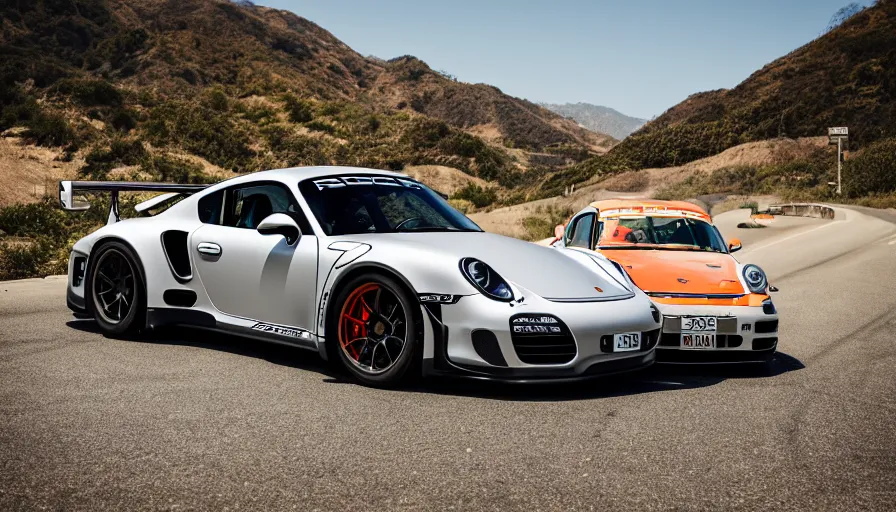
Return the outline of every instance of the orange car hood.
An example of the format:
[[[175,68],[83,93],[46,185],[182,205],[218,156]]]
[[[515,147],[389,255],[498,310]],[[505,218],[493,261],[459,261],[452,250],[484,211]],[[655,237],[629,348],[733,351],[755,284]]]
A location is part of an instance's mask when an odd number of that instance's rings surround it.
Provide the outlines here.
[[[737,274],[737,262],[731,255],[718,253],[678,250],[656,250],[604,249],[600,253],[624,266],[634,282],[645,292],[681,293],[686,294],[741,294],[745,293]]]

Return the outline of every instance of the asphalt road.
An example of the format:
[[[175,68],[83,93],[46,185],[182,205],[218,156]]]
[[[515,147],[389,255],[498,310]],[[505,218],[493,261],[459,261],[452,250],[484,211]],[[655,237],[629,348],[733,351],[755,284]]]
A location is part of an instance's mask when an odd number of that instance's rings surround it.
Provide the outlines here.
[[[769,371],[731,367],[654,368],[637,375],[573,385],[525,387],[437,381],[399,392],[368,389],[343,380],[312,354],[215,334],[173,333],[136,341],[108,339],[96,333],[91,322],[73,321],[64,304],[64,280],[53,279],[0,283],[0,510],[36,509],[81,510],[192,509],[407,510],[819,509],[892,510],[896,499],[896,366],[893,334],[896,322],[896,226],[883,219],[841,209],[835,221],[779,219],[777,226],[748,234],[740,259],[763,265],[780,291],[774,297],[782,318],[780,352]],[[718,217],[727,236],[738,236],[734,229],[739,211]]]

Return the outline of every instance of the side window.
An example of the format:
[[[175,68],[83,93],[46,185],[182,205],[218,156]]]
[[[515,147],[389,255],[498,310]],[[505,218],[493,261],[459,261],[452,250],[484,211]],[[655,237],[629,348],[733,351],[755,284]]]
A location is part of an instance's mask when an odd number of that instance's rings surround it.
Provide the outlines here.
[[[592,234],[596,215],[593,213],[589,213],[574,219],[567,232],[566,245],[570,247],[579,247],[589,249],[591,248]]]
[[[208,224],[212,224],[221,225],[223,220],[222,216],[224,209],[224,189],[219,191],[209,194],[201,198],[198,203],[198,215],[201,222]]]
[[[291,191],[285,185],[274,183],[260,183],[250,185],[238,186],[221,191],[223,198],[223,207],[221,207],[220,222],[213,222],[224,226],[248,229],[255,229],[267,217],[275,213],[284,213],[295,219],[303,234],[313,234],[310,226],[295,200]],[[200,217],[202,217],[203,207],[200,200]]]

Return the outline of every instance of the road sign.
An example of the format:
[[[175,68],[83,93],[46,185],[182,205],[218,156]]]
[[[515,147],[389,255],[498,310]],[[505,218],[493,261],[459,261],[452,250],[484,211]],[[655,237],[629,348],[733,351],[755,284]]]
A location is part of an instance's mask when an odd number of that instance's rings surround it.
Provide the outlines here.
[[[848,143],[848,138],[849,137],[845,136],[831,135],[833,136],[829,136],[829,145],[837,145],[841,143],[841,142],[845,144],[847,141]]]
[[[838,146],[837,165],[837,193],[839,196],[842,192],[841,183],[842,157],[843,149],[845,143],[848,142],[848,127],[829,127],[828,130],[829,140],[829,144],[835,144]]]

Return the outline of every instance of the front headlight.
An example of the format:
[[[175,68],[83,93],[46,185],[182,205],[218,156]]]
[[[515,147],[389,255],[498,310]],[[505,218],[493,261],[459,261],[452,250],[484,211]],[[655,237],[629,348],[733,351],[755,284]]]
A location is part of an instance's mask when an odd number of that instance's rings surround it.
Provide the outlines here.
[[[513,300],[513,293],[508,283],[502,278],[490,267],[486,264],[474,258],[463,258],[460,262],[460,269],[462,273],[467,279],[471,283],[485,295],[492,299],[500,301],[509,302]]]
[[[752,264],[744,265],[743,272],[743,277],[749,289],[752,293],[764,293],[768,286],[767,278],[763,270],[757,266]]]

